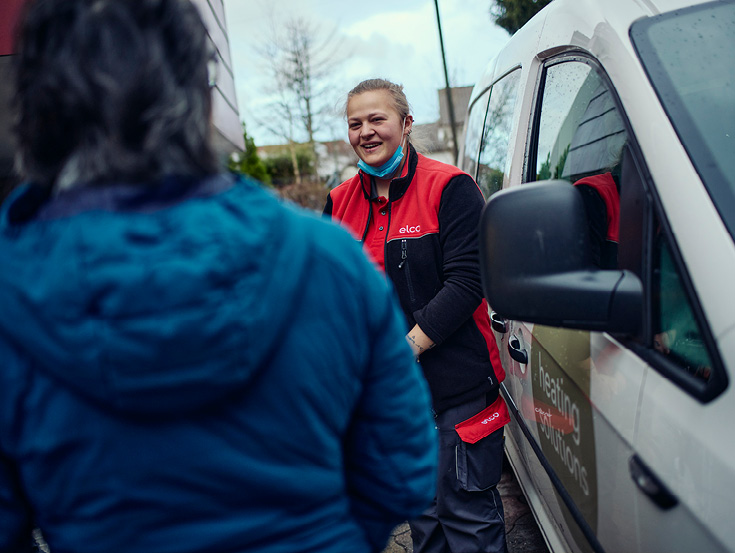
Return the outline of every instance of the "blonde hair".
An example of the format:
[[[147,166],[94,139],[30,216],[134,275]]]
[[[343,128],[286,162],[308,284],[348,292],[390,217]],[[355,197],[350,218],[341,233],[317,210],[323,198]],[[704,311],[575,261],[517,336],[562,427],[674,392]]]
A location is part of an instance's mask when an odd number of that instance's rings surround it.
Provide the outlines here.
[[[384,90],[389,93],[393,101],[394,107],[401,117],[404,118],[410,115],[410,106],[406,97],[403,91],[403,86],[384,79],[375,78],[364,80],[357,85],[347,94],[347,100],[344,107],[344,114],[347,115],[347,106],[351,98],[362,93],[370,91]]]

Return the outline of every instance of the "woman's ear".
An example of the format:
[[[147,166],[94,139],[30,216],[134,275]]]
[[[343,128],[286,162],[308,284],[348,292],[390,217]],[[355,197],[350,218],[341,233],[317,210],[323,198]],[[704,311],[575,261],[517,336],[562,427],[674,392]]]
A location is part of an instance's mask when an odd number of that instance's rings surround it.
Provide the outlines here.
[[[411,115],[407,115],[405,124],[404,133],[405,135],[409,135],[411,133],[413,122],[413,116]]]

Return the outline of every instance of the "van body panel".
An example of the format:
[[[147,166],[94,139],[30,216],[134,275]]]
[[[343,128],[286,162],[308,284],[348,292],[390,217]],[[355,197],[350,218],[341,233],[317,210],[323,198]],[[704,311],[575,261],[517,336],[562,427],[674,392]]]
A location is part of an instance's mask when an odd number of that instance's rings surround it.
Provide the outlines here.
[[[731,439],[732,420],[735,415],[735,398],[732,388],[712,403],[703,404],[685,393],[654,370],[647,377],[641,403],[639,430],[635,447],[639,456],[667,486],[681,504],[674,509],[663,511],[645,497],[639,497],[639,510],[647,525],[639,528],[640,550],[713,551],[731,551],[735,540],[735,527],[732,523],[733,460],[735,456],[735,441]],[[665,527],[666,533],[655,529]]]
[[[708,321],[713,334],[717,337],[728,331],[735,322],[735,294],[722,294],[722,290],[732,290],[732,277],[735,273],[735,244],[730,236],[697,173],[689,162],[685,151],[669,126],[665,126],[666,120],[664,115],[657,119],[651,110],[646,112],[659,132],[652,132],[639,141],[642,148],[652,152],[648,157],[647,164],[656,185],[656,191],[671,227],[703,308],[707,313]],[[682,187],[681,183],[692,183]]]
[[[721,291],[729,288],[730,275],[735,274],[735,246],[709,196],[647,78],[639,61],[636,58],[619,70],[619,76],[609,72],[614,81],[634,133],[644,155],[647,167],[655,184],[655,191],[674,233],[708,318],[713,334],[717,337],[735,323],[735,294],[723,295]],[[692,184],[682,187],[683,182]]]

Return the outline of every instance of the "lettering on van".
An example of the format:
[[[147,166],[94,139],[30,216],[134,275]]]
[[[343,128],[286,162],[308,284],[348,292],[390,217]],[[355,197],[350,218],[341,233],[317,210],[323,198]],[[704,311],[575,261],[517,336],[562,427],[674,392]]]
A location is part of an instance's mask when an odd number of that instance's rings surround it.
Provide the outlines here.
[[[590,492],[587,476],[587,469],[582,463],[577,455],[565,438],[565,434],[559,424],[552,421],[551,409],[545,413],[542,409],[536,408],[537,419],[541,424],[541,430],[554,447],[554,451],[560,456],[567,469],[579,485],[584,494],[588,496]],[[551,377],[543,368],[539,361],[538,376],[540,387],[546,397],[571,427],[572,431],[572,438],[575,445],[579,447],[581,440],[580,417],[580,411],[578,406],[564,390],[564,381],[563,377],[555,378]]]
[[[524,418],[535,420],[539,444],[554,471],[591,528],[596,532],[598,513],[597,466],[596,462],[594,421],[590,399],[590,332],[570,330],[533,325],[529,368],[532,393],[524,410]],[[585,543],[577,524],[572,520],[568,520],[571,533],[580,532],[577,543]],[[565,518],[569,514],[563,510]]]

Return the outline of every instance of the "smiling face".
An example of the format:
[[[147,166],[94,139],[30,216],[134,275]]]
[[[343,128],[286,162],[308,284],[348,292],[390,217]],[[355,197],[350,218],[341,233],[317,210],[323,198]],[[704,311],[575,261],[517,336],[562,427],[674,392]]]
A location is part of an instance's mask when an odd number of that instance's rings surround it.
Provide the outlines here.
[[[404,129],[402,116],[398,111],[390,94],[387,90],[371,90],[350,97],[347,106],[347,114],[350,144],[360,159],[372,167],[378,167],[387,162],[402,143],[404,136],[410,132],[412,125],[412,117],[408,114]]]

